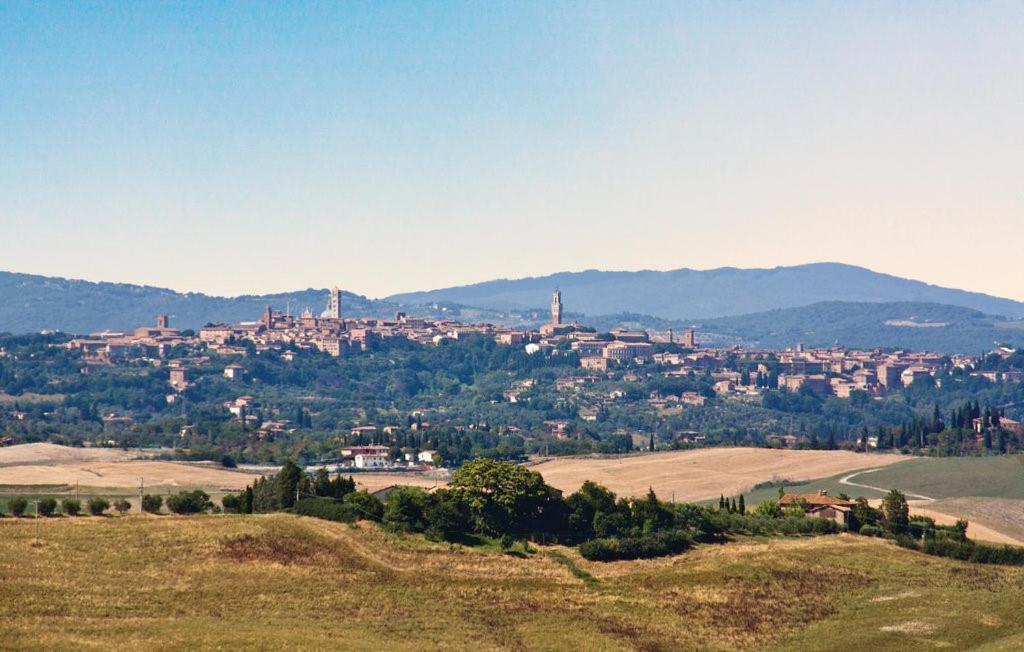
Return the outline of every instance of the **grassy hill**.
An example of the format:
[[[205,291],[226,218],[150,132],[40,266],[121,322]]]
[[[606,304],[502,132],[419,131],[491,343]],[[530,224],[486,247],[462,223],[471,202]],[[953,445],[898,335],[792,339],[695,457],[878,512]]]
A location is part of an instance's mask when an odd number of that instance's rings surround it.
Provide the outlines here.
[[[628,312],[670,319],[719,317],[803,306],[827,301],[870,302],[922,302],[954,305],[980,311],[987,314],[1024,317],[1024,303],[977,293],[941,287],[833,262],[767,269],[724,268],[709,270],[633,271],[629,272],[590,270],[511,280],[497,280],[464,286],[395,295],[389,301],[411,304],[445,301],[494,309],[547,307],[553,288],[561,288],[567,309],[592,316]]]
[[[743,542],[701,547],[680,557],[640,562],[590,563],[564,547],[543,548],[522,558],[428,542],[419,537],[395,537],[363,523],[359,528],[286,515],[252,516],[63,518],[42,521],[42,545],[33,546],[34,522],[0,518],[0,600],[4,605],[4,648],[151,649],[272,648],[425,649],[729,649],[746,648],[879,650],[931,646],[1012,649],[1024,642],[1020,612],[1024,605],[1024,569],[973,566],[903,550],[879,540],[849,536]]]

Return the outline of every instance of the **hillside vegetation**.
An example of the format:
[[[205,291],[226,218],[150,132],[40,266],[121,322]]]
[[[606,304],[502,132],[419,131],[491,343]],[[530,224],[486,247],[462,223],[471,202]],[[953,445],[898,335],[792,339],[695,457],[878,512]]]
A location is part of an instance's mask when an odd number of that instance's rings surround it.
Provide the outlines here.
[[[33,546],[34,523],[22,520],[0,519],[0,600],[4,605],[5,648],[166,649],[231,647],[389,649],[722,649],[778,647],[782,649],[901,649],[927,644],[962,648],[986,644],[1010,649],[1023,640],[1019,614],[1024,605],[1024,569],[973,566],[924,556],[870,538],[841,536],[704,546],[679,557],[642,562],[590,563],[567,548],[543,547],[523,558],[428,542],[416,536],[396,537],[365,523],[357,527],[286,515],[267,516],[139,517],[59,519],[43,523],[41,546]]]
[[[803,306],[828,301],[871,302],[922,302],[946,304],[1009,317],[1024,317],[1024,303],[961,290],[945,288],[876,272],[860,267],[834,263],[818,263],[767,269],[722,268],[709,270],[680,269],[667,271],[603,271],[565,272],[542,277],[489,281],[471,285],[389,296],[388,301],[411,304],[445,301],[494,309],[533,308],[546,306],[555,287],[561,288],[568,309],[590,315],[602,315],[629,312],[671,319],[708,318]]]

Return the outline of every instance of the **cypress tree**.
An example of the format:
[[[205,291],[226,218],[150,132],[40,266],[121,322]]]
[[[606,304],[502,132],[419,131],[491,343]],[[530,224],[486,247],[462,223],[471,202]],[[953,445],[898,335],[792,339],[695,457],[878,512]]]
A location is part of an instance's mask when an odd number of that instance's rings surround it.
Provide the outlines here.
[[[741,515],[745,513],[745,502],[743,494],[740,494],[738,504],[738,510]]]

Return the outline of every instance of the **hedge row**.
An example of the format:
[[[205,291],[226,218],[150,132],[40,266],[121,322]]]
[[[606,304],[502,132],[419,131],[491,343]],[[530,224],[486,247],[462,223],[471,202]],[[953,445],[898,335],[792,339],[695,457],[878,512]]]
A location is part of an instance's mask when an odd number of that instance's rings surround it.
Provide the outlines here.
[[[969,540],[961,541],[945,538],[925,538],[920,549],[927,554],[976,563],[1024,566],[1024,547],[1005,545],[988,544]]]

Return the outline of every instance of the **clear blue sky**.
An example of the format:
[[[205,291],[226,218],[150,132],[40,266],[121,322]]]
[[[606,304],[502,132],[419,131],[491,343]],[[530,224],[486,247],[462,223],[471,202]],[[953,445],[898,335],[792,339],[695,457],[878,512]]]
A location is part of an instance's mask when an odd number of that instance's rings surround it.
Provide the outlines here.
[[[230,294],[337,285],[372,296],[483,280],[591,268],[616,269],[780,265],[833,259],[937,283],[1024,299],[1024,3],[959,2],[839,3],[503,3],[7,2],[0,11],[0,269]]]

